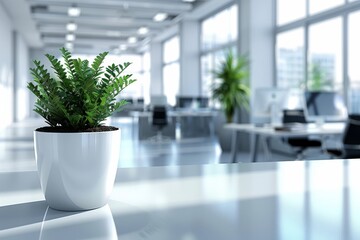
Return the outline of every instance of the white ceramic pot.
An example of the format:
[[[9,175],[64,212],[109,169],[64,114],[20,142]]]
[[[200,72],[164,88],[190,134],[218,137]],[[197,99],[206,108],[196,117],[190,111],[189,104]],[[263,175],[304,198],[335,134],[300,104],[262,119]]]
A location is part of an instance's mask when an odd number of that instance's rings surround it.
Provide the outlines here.
[[[99,132],[69,133],[34,132],[35,148],[35,154],[41,186],[46,200],[50,207],[58,210],[73,211],[87,210],[101,207],[105,205],[112,190],[114,183],[116,174],[119,155],[120,143],[120,130],[115,131]]]

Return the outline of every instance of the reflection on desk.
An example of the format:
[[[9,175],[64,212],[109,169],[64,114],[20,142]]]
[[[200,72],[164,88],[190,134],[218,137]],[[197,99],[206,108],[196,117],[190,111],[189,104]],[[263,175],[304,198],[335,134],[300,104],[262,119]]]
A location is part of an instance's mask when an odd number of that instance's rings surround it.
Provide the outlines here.
[[[41,239],[111,239],[134,240],[144,239],[155,240],[181,239],[232,240],[246,239],[287,240],[309,240],[314,239],[341,240],[360,239],[360,215],[355,213],[360,212],[360,159],[352,160],[330,160],[245,164],[227,164],[118,169],[115,187],[108,206],[95,210],[83,212],[60,212],[49,209],[43,200],[36,172],[0,172],[0,239],[24,240]]]

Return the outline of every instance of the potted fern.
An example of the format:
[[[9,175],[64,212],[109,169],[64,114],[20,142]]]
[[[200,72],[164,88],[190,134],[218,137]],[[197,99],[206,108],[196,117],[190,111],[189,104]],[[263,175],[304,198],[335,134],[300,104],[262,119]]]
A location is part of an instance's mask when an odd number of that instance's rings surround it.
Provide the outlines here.
[[[35,156],[41,184],[46,200],[50,207],[60,210],[72,211],[94,209],[106,204],[114,183],[119,155],[120,137],[120,129],[110,126],[103,126],[103,121],[113,113],[127,103],[123,101],[117,102],[116,97],[122,90],[135,81],[131,79],[131,75],[122,74],[131,63],[126,63],[118,65],[113,64],[105,68],[101,66],[108,52],[100,53],[91,64],[86,60],[72,58],[71,54],[67,49],[61,48],[63,62],[51,55],[45,55],[50,62],[57,77],[52,77],[49,72],[40,61],[34,61],[35,67],[30,69],[34,82],[29,82],[27,87],[37,98],[34,111],[43,117],[49,126],[36,129],[34,133]]]
[[[218,68],[213,71],[215,81],[212,87],[212,98],[219,102],[224,112],[226,124],[233,122],[236,111],[243,107],[247,110],[249,106],[249,100],[250,90],[248,84],[249,71],[248,70],[248,59],[244,56],[236,57],[230,49],[226,54],[224,60],[220,64]],[[219,138],[220,145],[223,151],[230,151],[230,140],[231,138],[227,132],[223,130],[223,122],[221,121],[217,124],[222,126],[217,126],[215,130]]]

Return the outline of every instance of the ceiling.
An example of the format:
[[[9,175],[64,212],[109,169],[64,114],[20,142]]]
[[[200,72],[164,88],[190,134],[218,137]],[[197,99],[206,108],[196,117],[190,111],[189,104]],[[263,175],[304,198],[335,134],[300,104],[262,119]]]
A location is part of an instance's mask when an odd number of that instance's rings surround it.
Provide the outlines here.
[[[69,42],[68,47],[73,44],[73,51],[79,53],[89,53],[103,51],[112,51],[113,53],[128,52],[140,52],[151,40],[151,39],[168,28],[176,24],[184,15],[192,12],[199,7],[210,0],[196,0],[192,2],[189,0],[76,0],[16,0],[17,4],[12,1],[4,1],[4,5],[9,9],[10,14],[19,14],[13,11],[19,11],[19,2],[23,1],[26,6],[20,14],[27,15],[31,18],[33,26],[24,27],[29,21],[23,16],[24,19],[12,18],[16,21],[23,21],[21,25],[24,31],[32,32],[36,31],[38,38],[34,37],[33,41],[37,42],[35,47],[42,47],[48,50],[53,49],[58,49]],[[80,9],[80,16],[68,16],[68,10],[72,7]],[[159,13],[165,13],[168,15],[165,20],[157,22],[153,20],[154,16]],[[74,30],[67,30],[67,23],[75,23],[77,28]],[[75,35],[75,40],[69,41],[66,40],[67,33]],[[128,42],[131,37],[136,38],[136,42]],[[144,33],[139,33],[139,28],[145,28]],[[11,4],[16,5],[16,10],[12,9]]]

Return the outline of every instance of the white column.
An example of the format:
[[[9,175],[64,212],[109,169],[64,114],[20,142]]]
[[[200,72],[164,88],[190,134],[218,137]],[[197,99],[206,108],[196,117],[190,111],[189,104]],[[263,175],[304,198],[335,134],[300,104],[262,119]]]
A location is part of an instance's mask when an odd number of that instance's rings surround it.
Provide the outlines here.
[[[238,54],[244,54],[248,56],[250,64],[250,79],[249,79],[251,91],[250,104],[250,112],[242,110],[238,116],[239,122],[247,122],[251,121],[251,110],[255,97],[255,89],[261,87],[270,87],[274,86],[274,59],[274,14],[275,0],[236,0],[239,7],[239,17],[238,21],[239,25],[238,50]],[[250,147],[250,140],[248,135],[244,134],[240,134],[239,139],[241,139],[239,148],[242,150],[248,150]]]
[[[162,67],[162,46],[161,42],[152,42],[150,48],[151,67],[150,74],[150,96],[153,95],[158,95],[163,94]]]
[[[200,25],[199,21],[191,20],[183,20],[180,25],[180,84],[179,95],[184,96],[191,96],[193,97],[200,96],[201,91],[200,68]]]
[[[250,62],[250,75],[251,99],[252,103],[255,97],[255,89],[261,87],[270,87],[274,86],[274,66],[275,68],[274,59],[274,17],[275,19],[274,12],[275,0],[237,0],[239,7],[239,33],[238,50],[240,54],[247,54]]]
[[[274,54],[274,12],[273,10],[275,2],[274,0],[238,0],[239,6],[239,52],[242,54],[246,54],[249,56],[250,64],[250,84],[252,92],[259,87],[270,87],[274,85],[274,59],[275,61]],[[252,99],[254,99],[254,95],[252,95]]]

